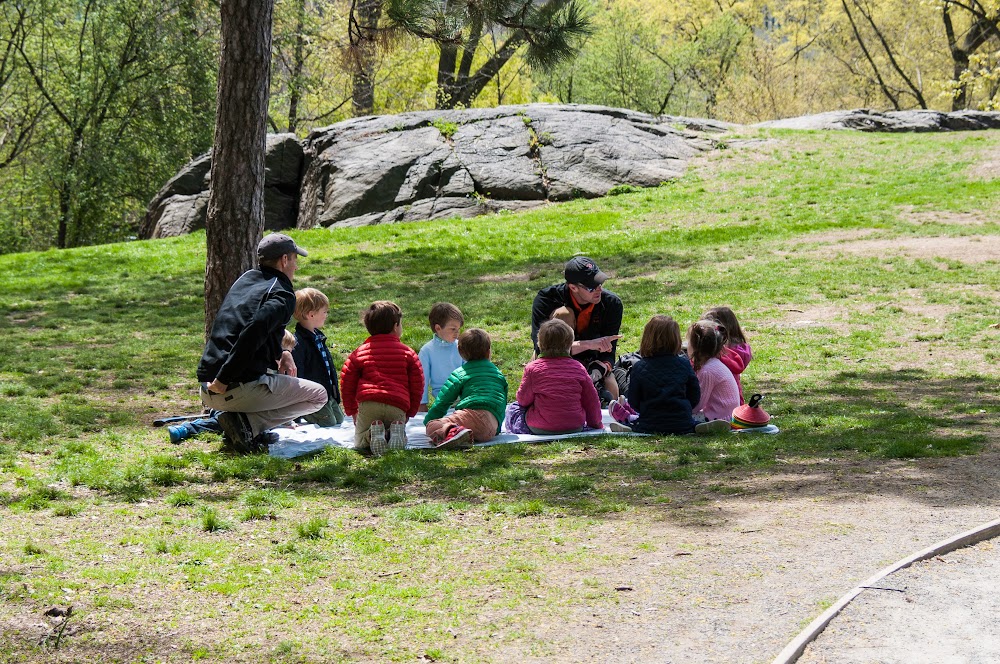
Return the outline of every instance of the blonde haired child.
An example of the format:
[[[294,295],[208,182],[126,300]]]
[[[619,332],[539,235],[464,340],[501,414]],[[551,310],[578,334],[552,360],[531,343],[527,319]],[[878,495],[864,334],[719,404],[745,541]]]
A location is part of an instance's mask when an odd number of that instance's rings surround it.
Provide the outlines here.
[[[333,357],[326,344],[326,338],[321,329],[325,323],[329,312],[329,301],[326,295],[314,288],[305,288],[295,291],[296,304],[293,316],[296,322],[292,353],[297,369],[298,377],[314,381],[326,388],[328,399],[324,407],[317,411],[302,418],[307,422],[322,427],[338,426],[345,420],[345,415],[340,404],[341,398],[338,382],[338,374]]]

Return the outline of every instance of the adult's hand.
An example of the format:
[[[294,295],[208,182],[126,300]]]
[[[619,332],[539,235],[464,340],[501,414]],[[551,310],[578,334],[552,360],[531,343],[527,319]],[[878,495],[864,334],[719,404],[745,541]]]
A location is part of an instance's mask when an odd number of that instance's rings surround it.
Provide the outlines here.
[[[574,355],[588,351],[595,351],[604,353],[612,351],[612,343],[622,338],[622,335],[611,335],[591,340],[575,341],[571,348],[571,354]]]
[[[291,353],[292,352],[284,351],[278,363],[278,372],[281,374],[293,377],[297,377],[297,368]]]
[[[229,385],[221,383],[217,378],[207,385],[208,392],[216,394],[222,394],[226,392]]]

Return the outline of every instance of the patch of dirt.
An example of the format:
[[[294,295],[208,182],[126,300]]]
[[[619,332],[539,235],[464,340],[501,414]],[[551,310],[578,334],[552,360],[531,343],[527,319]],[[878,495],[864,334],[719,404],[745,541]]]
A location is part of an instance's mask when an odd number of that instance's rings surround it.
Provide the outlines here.
[[[874,257],[884,257],[903,256],[914,259],[935,259],[954,260],[966,263],[979,263],[989,261],[1000,261],[1000,235],[976,235],[959,237],[916,237],[864,240],[856,240],[837,243],[833,250],[859,256]]]
[[[841,307],[830,305],[811,307],[796,308],[790,305],[786,305],[781,308],[786,312],[785,320],[777,322],[777,327],[797,328],[820,327],[827,327],[844,333],[850,329],[846,321],[848,310]]]
[[[967,172],[969,179],[988,181],[997,179],[1000,168],[1000,144],[989,150],[982,152],[978,161],[969,166]]]
[[[839,243],[856,240],[867,237],[877,232],[878,229],[866,228],[851,229],[830,231],[812,233],[798,238],[797,245],[816,243],[825,244]]]
[[[511,273],[500,275],[491,274],[478,276],[475,280],[482,283],[526,282],[528,282],[543,276],[546,272],[542,270],[533,270],[533,271],[521,273]]]
[[[982,226],[990,221],[978,213],[969,213],[946,211],[930,211],[918,210],[911,206],[901,206],[900,211],[900,216],[902,220],[922,225],[927,224],[934,224],[964,226]],[[996,166],[1000,169],[1000,163]]]
[[[1000,580],[1000,551],[997,540],[991,540],[917,563],[884,578],[864,591],[839,613],[813,643],[809,645],[800,660],[803,664],[844,663],[936,661],[941,662],[996,661],[1000,658],[1000,641],[984,636],[997,634],[1000,621],[995,610],[995,589]]]
[[[545,584],[558,588],[601,581],[597,591],[613,595],[615,600],[574,607],[568,620],[540,620],[532,627],[536,637],[550,648],[539,656],[511,647],[499,652],[498,661],[547,662],[752,662],[769,661],[809,621],[833,601],[885,565],[961,531],[994,519],[999,506],[1000,456],[993,452],[967,458],[917,461],[863,462],[829,460],[806,464],[788,463],[783,471],[762,473],[747,477],[715,478],[715,482],[738,489],[739,495],[704,494],[664,506],[650,506],[643,514],[602,524],[595,530],[587,556],[612,556],[623,547],[643,545],[625,564],[612,564],[581,577],[568,570],[545,570]]]

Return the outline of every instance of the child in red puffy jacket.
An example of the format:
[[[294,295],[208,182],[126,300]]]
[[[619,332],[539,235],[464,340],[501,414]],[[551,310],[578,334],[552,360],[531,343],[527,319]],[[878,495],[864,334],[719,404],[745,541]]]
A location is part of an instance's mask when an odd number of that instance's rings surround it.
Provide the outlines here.
[[[386,301],[378,301],[371,304],[362,314],[362,321],[370,335],[345,361],[341,374],[341,393],[344,412],[355,420],[355,449],[370,451],[379,457],[388,449],[404,449],[406,445],[405,422],[416,414],[419,408],[424,379],[422,367],[416,353],[400,341],[402,330],[402,312],[397,304]]]

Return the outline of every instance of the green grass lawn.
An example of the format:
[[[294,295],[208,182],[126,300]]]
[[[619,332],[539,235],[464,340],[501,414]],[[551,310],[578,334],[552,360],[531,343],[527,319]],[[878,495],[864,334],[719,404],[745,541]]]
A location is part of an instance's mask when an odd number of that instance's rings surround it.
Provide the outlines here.
[[[366,337],[357,315],[373,299],[392,299],[404,308],[404,341],[417,349],[430,337],[425,314],[434,301],[449,300],[494,337],[494,358],[515,390],[531,351],[528,326],[533,293],[560,280],[563,261],[578,251],[594,256],[625,303],[622,351],[635,349],[650,315],[669,313],[685,328],[710,306],[731,305],[749,336],[755,356],[743,378],[746,393],[763,392],[781,435],[702,438],[604,438],[438,454],[396,453],[374,460],[340,449],[297,461],[223,455],[214,436],[173,447],[150,423],[158,415],[199,411],[194,374],[202,344],[203,233],[183,238],[0,257],[0,330],[0,661],[114,658],[305,661],[492,661],[501,646],[544,657],[546,648],[530,627],[578,602],[614,603],[616,592],[587,571],[634,556],[640,541],[597,555],[584,545],[605,520],[652,513],[681,494],[727,492],[719,477],[767,471],[776,464],[813,459],[902,459],[973,454],[996,443],[1000,395],[1000,181],[974,178],[975,165],[1000,151],[999,132],[914,135],[773,131],[729,137],[681,180],[641,192],[477,219],[292,233],[309,253],[294,284],[319,288],[331,298],[327,343],[341,359]],[[62,636],[43,639],[28,617],[67,603],[76,607]],[[565,566],[585,582],[551,592],[545,575]]]

